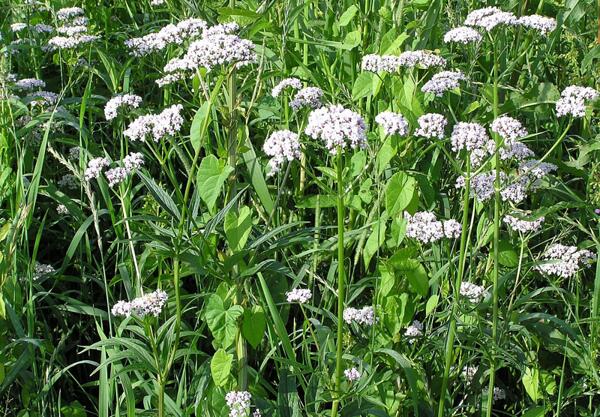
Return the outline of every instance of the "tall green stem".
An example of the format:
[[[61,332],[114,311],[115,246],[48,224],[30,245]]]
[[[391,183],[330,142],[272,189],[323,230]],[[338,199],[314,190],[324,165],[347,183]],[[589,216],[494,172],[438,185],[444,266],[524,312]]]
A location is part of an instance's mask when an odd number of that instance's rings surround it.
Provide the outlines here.
[[[500,190],[501,186],[500,177],[501,171],[499,149],[501,140],[498,135],[494,134],[496,145],[494,160],[495,159],[494,204],[493,243],[493,255],[492,294],[493,306],[492,329],[492,347],[490,363],[490,371],[487,401],[485,415],[491,417],[493,406],[493,394],[495,381],[496,359],[496,350],[498,327],[498,288],[499,266],[500,205]],[[494,118],[497,118],[499,114],[499,102],[498,87],[499,83],[498,60],[496,47],[494,45],[494,62],[493,73],[494,77],[493,90],[493,108]]]
[[[451,366],[453,362],[453,347],[456,330],[456,318],[460,294],[460,288],[464,274],[466,261],[469,226],[470,181],[471,177],[470,160],[470,156],[467,154],[466,163],[465,185],[463,199],[463,211],[458,272],[454,284],[453,301],[450,318],[450,322],[445,349],[445,365],[441,388],[440,399],[438,405],[438,410],[437,417],[444,417],[445,398]]]
[[[338,414],[340,391],[343,371],[342,367],[343,345],[343,315],[345,295],[345,280],[344,257],[344,221],[345,217],[344,196],[343,165],[343,156],[342,151],[338,146],[336,160],[337,182],[337,188],[338,192],[337,199],[337,220],[338,242],[338,300],[337,311],[338,315],[337,332],[337,342],[335,380],[335,398],[332,405],[331,417],[336,417]]]

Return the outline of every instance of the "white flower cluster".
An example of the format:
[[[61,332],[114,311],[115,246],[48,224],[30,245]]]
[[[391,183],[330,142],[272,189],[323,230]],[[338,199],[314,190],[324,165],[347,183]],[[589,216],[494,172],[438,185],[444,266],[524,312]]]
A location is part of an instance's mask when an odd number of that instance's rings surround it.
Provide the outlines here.
[[[433,67],[446,67],[446,60],[432,52],[424,50],[417,50],[415,51],[408,51],[401,53],[398,57],[398,61],[400,66],[411,68],[418,67],[423,69],[427,69]]]
[[[12,33],[17,33],[27,28],[27,24],[19,22],[18,22],[10,25]]]
[[[48,42],[48,46],[49,50],[60,49],[73,49],[81,45],[87,44],[99,39],[99,36],[92,35],[86,34],[81,34],[67,37],[63,36],[56,36],[51,38]]]
[[[62,215],[68,215],[69,213],[69,211],[67,207],[63,204],[59,204],[56,206],[56,210],[57,214]]]
[[[428,81],[422,86],[421,90],[425,93],[431,93],[439,97],[443,95],[443,93],[452,89],[457,88],[461,85],[459,82],[466,79],[463,73],[459,71],[443,71],[436,74]]]
[[[77,160],[78,161],[80,157],[81,148],[78,146],[74,146],[70,148],[69,149],[68,154],[68,158],[73,160]]]
[[[386,55],[369,54],[362,57],[361,68],[364,71],[378,73],[382,72],[386,72],[390,73],[398,71],[400,65],[398,60],[398,56]]]
[[[539,160],[531,159],[521,163],[518,170],[521,176],[527,177],[531,181],[539,180],[543,178],[552,172],[557,171],[557,166],[551,163],[541,162]]]
[[[216,66],[221,66],[234,65],[237,69],[256,61],[255,45],[250,41],[233,34],[238,28],[236,24],[229,24],[225,25],[218,25],[204,31],[201,39],[192,42],[183,56],[179,58],[173,58],[165,65],[164,70],[167,76],[156,81],[160,85],[164,85],[169,83],[174,78],[183,78],[187,74],[193,73],[200,68],[204,68],[209,71]]]
[[[374,325],[376,321],[374,310],[372,306],[366,306],[359,309],[354,308],[350,307],[343,310],[343,318],[346,323],[350,324],[353,322],[357,323],[357,324],[370,326]]]
[[[270,170],[269,175],[273,175],[278,172],[286,161],[290,162],[299,159],[301,156],[301,152],[298,134],[287,130],[274,131],[268,138],[263,145],[263,149],[266,155],[272,157],[269,161]]]
[[[557,23],[554,18],[546,17],[535,14],[533,15],[523,16],[518,19],[518,24],[525,27],[539,31],[542,35],[546,35],[550,32],[554,31],[557,27]]]
[[[183,105],[177,104],[164,109],[161,113],[141,116],[134,120],[123,133],[125,136],[134,141],[145,139],[147,135],[151,135],[155,143],[167,136],[173,136],[180,130],[183,124],[184,120],[180,113],[183,109]]]
[[[160,51],[171,45],[182,45],[186,40],[190,40],[199,37],[207,27],[206,22],[200,19],[187,19],[175,24],[169,24],[162,28],[157,32],[148,34],[142,37],[130,39],[124,42],[126,46],[131,49],[131,54],[137,57],[141,57],[151,53]]]
[[[111,162],[107,158],[103,157],[98,157],[89,161],[86,169],[84,175],[85,178],[88,182],[92,179],[97,179],[100,175],[102,173],[103,169],[109,166]]]
[[[446,60],[430,51],[421,50],[415,51],[405,51],[398,56],[390,55],[383,55],[371,54],[363,56],[361,66],[363,71],[373,72],[377,73],[382,72],[396,72],[402,67],[410,68],[417,67],[425,69],[433,67],[444,67],[446,64]]]
[[[417,338],[421,337],[423,333],[423,325],[420,321],[416,320],[414,320],[411,325],[408,326],[405,331],[404,336],[405,336],[410,339],[409,340],[409,344],[413,344]]]
[[[556,112],[558,117],[569,115],[578,118],[585,117],[585,100],[596,100],[600,95],[600,93],[594,89],[589,87],[584,87],[572,85],[565,88],[561,93],[561,97],[556,103]]]
[[[467,365],[462,368],[461,372],[461,376],[470,384],[477,373],[480,367],[476,366],[471,366]]]
[[[158,289],[155,291],[136,298],[130,302],[124,301],[118,301],[112,308],[112,314],[115,316],[131,317],[132,315],[142,317],[149,315],[156,317],[160,314],[167,301],[168,297],[167,293],[162,290]]]
[[[406,236],[417,240],[423,243],[431,243],[444,238],[456,238],[460,237],[462,226],[455,220],[438,221],[434,213],[430,212],[418,212],[411,216],[407,211],[403,214],[407,221],[406,232]]]
[[[504,172],[500,172],[500,194],[503,201],[509,201],[517,204],[524,200],[527,196],[527,192],[529,188],[531,179],[528,175],[519,176],[511,182],[508,177]],[[471,196],[477,198],[477,201],[484,202],[490,199],[495,194],[495,187],[496,171],[490,171],[474,175],[471,179]],[[457,179],[456,184],[456,188],[464,188],[465,184],[465,180],[462,176]]]
[[[525,233],[532,232],[536,231],[540,229],[545,219],[543,216],[538,218],[534,220],[525,220],[519,217],[516,217],[512,215],[505,215],[502,222],[506,223],[508,227],[514,231]]]
[[[59,187],[63,188],[67,188],[73,190],[80,188],[76,176],[72,174],[66,174],[61,177],[61,178],[57,183]]]
[[[43,88],[47,85],[46,84],[43,80],[41,80],[34,78],[25,78],[27,79],[22,79],[15,82],[15,88],[22,90],[30,91],[39,88]]]
[[[354,367],[344,370],[344,375],[349,382],[353,382],[359,380],[361,376],[361,373]]]
[[[397,134],[401,136],[407,135],[409,131],[409,126],[408,122],[403,115],[389,111],[385,111],[378,114],[375,119],[375,122],[379,124],[383,129],[384,133],[389,136],[390,135]]]
[[[27,95],[25,98],[33,107],[37,105],[43,107],[48,107],[56,104],[58,100],[59,95],[53,92],[45,91],[36,91],[38,92],[33,92]]]
[[[122,182],[131,174],[136,170],[142,167],[144,163],[144,156],[140,153],[131,153],[126,156],[121,162],[123,166],[119,166],[106,171],[105,175],[108,181],[110,187],[114,187]]]
[[[418,136],[428,138],[435,138],[442,139],[444,136],[444,131],[447,124],[447,119],[443,115],[435,113],[429,113],[419,117],[418,122],[419,126],[415,132],[415,135]]]
[[[448,31],[444,36],[443,40],[445,43],[449,43],[453,42],[458,43],[465,45],[472,42],[481,42],[482,38],[481,34],[476,30],[466,26],[459,26],[461,27],[454,28]]]
[[[39,33],[37,34],[44,33],[50,33],[54,31],[54,28],[51,26],[43,23],[39,23],[30,27],[30,29],[35,33]]]
[[[295,95],[290,103],[290,107],[295,111],[305,107],[307,108],[314,109],[318,108],[322,106],[322,101],[323,92],[320,88],[316,87],[305,87],[298,91]]]
[[[297,288],[285,293],[288,303],[295,303],[304,304],[308,302],[312,298],[312,293],[310,289],[303,289]]]
[[[70,36],[74,36],[83,33],[87,32],[88,28],[84,25],[76,25],[74,26],[64,26],[57,28],[57,32],[63,35]]]
[[[468,14],[465,20],[464,24],[470,26],[474,26],[483,28],[488,31],[490,31],[499,25],[505,25],[514,26],[518,24],[518,19],[512,12],[505,12],[496,7],[486,7],[484,8],[475,10]]]
[[[350,147],[353,149],[366,147],[367,143],[366,130],[366,124],[360,115],[339,105],[333,105],[311,111],[305,133],[314,139],[319,139],[323,141],[327,149],[333,154],[337,153],[338,148],[343,149]]]
[[[166,2],[163,0],[151,0],[150,3],[151,6],[160,6],[164,4]]]
[[[56,272],[55,268],[51,265],[47,264],[44,264],[37,262],[36,263],[33,274],[33,280],[38,280],[44,276]]]
[[[491,130],[501,136],[507,144],[524,137],[528,135],[527,131],[518,120],[508,116],[500,116],[493,121],[491,125]]]
[[[67,8],[62,8],[57,11],[56,15],[58,20],[61,21],[66,21],[76,17],[81,16],[84,14],[84,10],[82,8],[78,7],[65,7]]]
[[[466,297],[470,302],[475,303],[479,303],[481,300],[489,295],[489,293],[484,287],[468,282],[462,282],[459,291],[461,296]]]
[[[285,88],[291,88],[295,90],[299,90],[302,88],[302,84],[300,80],[296,78],[286,78],[281,81],[273,88],[271,93],[274,98],[278,97]]]
[[[138,108],[142,102],[142,97],[132,94],[122,94],[111,98],[106,104],[104,110],[105,118],[110,121],[117,117],[118,111],[121,107],[125,107]]]
[[[514,159],[518,161],[522,161],[535,156],[534,152],[530,149],[524,144],[518,141],[515,141],[507,145],[506,142],[503,147],[500,148],[499,153],[502,160]],[[489,154],[493,154],[496,146],[494,141],[490,141],[491,148],[488,147]]]
[[[454,127],[451,136],[452,151],[457,152],[464,150],[471,151],[483,148],[490,139],[484,127],[477,123],[459,122]]]
[[[250,393],[246,391],[229,391],[225,397],[226,403],[230,410],[229,417],[248,417],[250,407],[252,398]]]
[[[574,246],[567,246],[560,244],[552,244],[546,251],[542,257],[544,262],[534,268],[544,274],[555,275],[564,278],[568,278],[574,276],[581,268],[588,267],[592,263],[595,258],[594,254],[588,250],[579,250]]]

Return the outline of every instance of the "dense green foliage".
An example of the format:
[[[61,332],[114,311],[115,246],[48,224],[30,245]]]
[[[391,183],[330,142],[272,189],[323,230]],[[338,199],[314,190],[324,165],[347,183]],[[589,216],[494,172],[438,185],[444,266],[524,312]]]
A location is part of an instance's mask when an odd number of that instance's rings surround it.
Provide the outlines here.
[[[586,102],[585,117],[557,116],[555,103],[568,85],[600,88],[599,4],[591,0],[503,2],[497,6],[518,16],[536,14],[556,18],[557,28],[546,35],[519,26],[480,30],[482,41],[465,45],[442,41],[448,30],[462,25],[469,11],[491,5],[481,1],[416,0],[294,0],[166,1],[161,5],[121,0],[77,3],[6,0],[1,4],[0,90],[0,415],[37,417],[130,416],[228,416],[227,392],[250,391],[253,411],[272,417],[329,416],[600,416],[600,275],[598,226],[600,202],[600,100]],[[475,170],[465,153],[452,152],[450,135],[457,122],[480,122],[498,147],[500,136],[488,128],[501,114],[517,118],[529,132],[522,140],[538,157],[557,166],[518,204],[501,199],[499,179],[490,199],[482,203],[454,183]],[[156,85],[166,63],[186,52],[188,41],[144,56],[133,56],[124,42],[189,18],[203,19],[209,26],[232,21],[240,25],[239,36],[255,43],[256,62],[243,66],[217,66],[163,87]],[[305,132],[311,109],[292,110],[290,89],[273,98],[272,88],[289,76],[322,90],[324,104],[339,104],[361,115],[367,125],[368,147],[332,152]],[[440,69],[404,68],[394,74],[367,72],[360,65],[366,54],[393,55],[423,48],[447,59],[446,70],[461,70],[467,80],[439,97],[420,89]],[[46,49],[50,34],[31,29],[38,23],[60,28],[58,9],[82,6],[96,40],[72,49]],[[174,104],[182,104],[183,127],[159,140],[130,141],[124,132],[139,115],[158,113]],[[556,242],[591,251],[595,260],[567,278],[538,271],[547,248]],[[440,220],[455,219],[464,226],[459,237],[427,243],[405,236],[410,215],[433,211]],[[273,132],[284,129],[299,133],[302,153],[272,176],[262,144]],[[115,167],[130,152],[142,152],[146,164],[115,187],[104,176],[84,178],[89,160],[106,156]],[[110,312],[119,300],[129,301],[158,289],[165,290],[169,299],[158,316],[116,316]],[[18,79],[37,78],[59,97],[50,105],[37,105],[17,88],[11,73]],[[444,139],[418,137],[419,116],[437,112],[449,119]],[[122,93],[138,94],[144,102],[109,121],[104,114],[107,100]],[[531,218],[545,217],[541,229],[525,235],[511,230],[502,219],[517,209]],[[374,118],[386,109],[403,114],[411,133],[386,135]],[[344,322],[341,310],[372,305],[377,319],[372,326]],[[479,169],[516,175],[518,165],[501,159],[496,148]],[[461,281],[485,287],[484,298],[472,303],[460,294]],[[312,290],[307,303],[289,303],[285,294],[296,287]],[[423,333],[412,338],[406,331],[418,319]],[[341,371],[355,367],[361,376],[353,382]],[[492,400],[495,388],[505,393]],[[19,21],[28,27],[14,31]]]

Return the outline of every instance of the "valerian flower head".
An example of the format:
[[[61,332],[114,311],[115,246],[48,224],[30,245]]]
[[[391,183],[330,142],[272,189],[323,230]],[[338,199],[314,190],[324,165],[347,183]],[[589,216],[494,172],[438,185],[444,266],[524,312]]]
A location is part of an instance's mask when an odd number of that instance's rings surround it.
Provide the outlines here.
[[[385,111],[378,114],[375,119],[375,122],[379,124],[383,129],[385,134],[389,136],[390,135],[397,134],[401,136],[404,136],[408,134],[409,128],[408,121],[400,114],[389,111]]]
[[[416,320],[414,320],[411,325],[409,325],[406,329],[403,335],[409,339],[409,343],[412,344],[416,341],[416,339],[422,336],[423,334],[423,325],[420,321]]]
[[[504,139],[505,143],[510,143],[514,141],[522,138],[528,135],[527,131],[518,120],[508,116],[500,116],[493,121],[491,125],[491,130],[496,133]]]
[[[596,100],[600,95],[600,93],[594,89],[589,87],[584,87],[572,85],[565,88],[561,93],[561,97],[556,103],[556,113],[558,117],[570,115],[576,118],[580,118],[585,116],[585,108],[586,110],[585,101],[588,100]]]
[[[443,39],[445,43],[452,43],[450,42],[459,43],[465,45],[469,43],[474,43],[482,41],[482,35],[476,30],[472,28],[465,26],[461,26],[456,28],[452,29],[445,34]]]
[[[397,72],[400,67],[400,62],[398,56],[390,55],[384,55],[371,54],[363,56],[361,64],[361,70],[376,73],[390,73]]]
[[[446,60],[433,52],[425,50],[417,50],[415,51],[405,51],[398,56],[398,62],[400,66],[410,68],[416,67],[424,69],[435,67],[446,67]]]
[[[462,72],[458,71],[442,71],[442,72],[435,74],[430,80],[425,83],[421,89],[425,93],[431,93],[439,97],[443,95],[447,91],[460,87],[460,81],[467,79]]]
[[[518,24],[518,20],[514,14],[509,12],[504,12],[496,7],[488,7],[475,10],[468,14],[465,20],[464,25],[480,27],[490,31],[499,25],[503,25],[514,26]]]
[[[375,325],[376,319],[373,307],[369,306],[365,306],[360,309],[358,309],[351,307],[344,309],[343,314],[343,319],[347,324],[356,323],[360,325],[365,325],[370,326]]]
[[[132,316],[144,317],[150,315],[156,317],[160,314],[168,299],[168,295],[165,291],[158,289],[153,292],[141,296],[136,298],[130,302],[124,301],[120,301],[115,304],[112,309],[112,314],[116,316],[123,316],[127,317]]]
[[[175,24],[170,24],[162,28],[157,32],[148,34],[142,37],[129,39],[124,44],[130,49],[133,56],[139,57],[147,55],[151,53],[160,51],[166,48],[170,45],[182,45],[185,41],[192,40],[201,36],[203,32],[207,27],[206,22],[200,19],[187,19]]]
[[[473,151],[471,150],[482,148],[490,139],[484,127],[477,123],[459,122],[454,127],[451,137],[452,151],[457,152],[462,150]]]
[[[119,109],[125,107],[134,108],[138,108],[142,102],[142,97],[132,94],[124,94],[113,97],[109,100],[105,106],[104,110],[105,114],[105,118],[108,120],[112,120],[117,117]]]
[[[560,244],[552,244],[546,251],[542,257],[543,262],[535,267],[536,270],[549,275],[554,275],[563,278],[568,278],[573,276],[581,269],[590,266],[595,259],[595,255],[591,251],[583,249],[581,250],[574,246],[567,246]]]
[[[312,293],[310,289],[304,289],[296,288],[286,293],[286,298],[289,303],[295,303],[304,304],[308,302],[312,298]]]
[[[78,7],[65,7],[67,8],[62,8],[58,10],[56,14],[59,21],[63,21],[71,19],[84,14],[84,10],[82,8]]]
[[[129,172],[125,168],[121,167],[116,167],[110,169],[105,172],[105,175],[108,181],[109,187],[113,187],[124,181],[128,176]]]
[[[361,376],[361,373],[354,367],[344,370],[344,375],[349,382],[353,382],[358,380]]]
[[[316,87],[306,87],[299,90],[295,95],[290,103],[290,107],[295,111],[305,108],[315,109],[322,106],[322,101],[323,92],[320,88]]]
[[[333,154],[337,153],[338,148],[342,150],[349,148],[353,149],[366,147],[367,143],[366,132],[366,125],[360,114],[344,108],[340,105],[333,105],[311,111],[305,133],[312,138],[321,140],[327,149]]]
[[[300,80],[296,78],[286,78],[281,81],[273,88],[271,93],[273,97],[278,97],[281,93],[281,92],[287,88],[290,88],[295,90],[299,90],[302,88],[302,84]]]
[[[46,83],[42,80],[41,80],[34,78],[25,78],[27,79],[22,79],[15,82],[15,88],[22,90],[30,91],[39,88],[44,88],[46,87]]]
[[[484,287],[465,281],[461,283],[460,290],[460,295],[467,298],[470,302],[474,303],[478,303],[484,298],[490,294]]]
[[[512,215],[505,215],[502,222],[506,223],[509,228],[515,231],[522,233],[534,232],[540,229],[545,219],[543,216],[533,220],[526,220],[520,217],[516,217]]]
[[[229,417],[248,417],[252,397],[250,393],[246,391],[229,391],[225,397],[226,403],[230,410]]]
[[[111,162],[107,158],[103,157],[99,157],[93,159],[89,161],[87,167],[85,171],[84,176],[87,181],[98,178],[103,170],[105,168],[109,166]]]
[[[429,113],[419,117],[418,122],[419,128],[415,131],[415,135],[427,138],[434,138],[442,139],[444,136],[444,131],[447,124],[447,119],[443,115],[435,113]]]
[[[518,24],[525,27],[539,31],[544,36],[556,29],[557,25],[556,19],[548,17],[535,14],[533,15],[523,16],[518,19]]]
[[[273,175],[278,172],[286,161],[290,162],[299,159],[301,156],[301,148],[299,138],[297,134],[288,130],[282,130],[274,132],[268,137],[263,146],[264,153],[272,158],[269,162],[271,170],[269,175]]]
[[[407,222],[406,231],[406,236],[417,240],[423,243],[431,243],[444,238],[456,238],[460,236],[461,232],[461,225],[454,220],[438,221],[434,213],[430,212],[418,212],[412,215],[405,211],[404,216]]]
[[[163,138],[169,136],[174,136],[182,127],[184,120],[180,113],[183,109],[183,105],[177,104],[164,109],[161,113],[141,116],[134,120],[123,133],[123,135],[134,141],[143,140],[150,134],[156,143]]]

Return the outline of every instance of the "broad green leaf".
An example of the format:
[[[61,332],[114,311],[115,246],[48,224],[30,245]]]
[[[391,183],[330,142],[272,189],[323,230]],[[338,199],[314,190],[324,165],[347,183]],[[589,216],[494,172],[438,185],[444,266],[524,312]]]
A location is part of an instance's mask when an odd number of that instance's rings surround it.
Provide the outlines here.
[[[361,32],[360,30],[356,30],[348,33],[345,38],[342,45],[342,49],[351,50],[355,48],[360,45],[361,41]]]
[[[266,320],[264,310],[259,306],[255,306],[251,309],[245,309],[242,325],[242,334],[254,349],[258,346],[264,335],[266,328]]]
[[[518,253],[514,249],[510,242],[502,239],[499,243],[499,256],[498,260],[501,265],[508,267],[515,267],[518,265],[519,257]]]
[[[228,353],[223,349],[218,349],[213,356],[211,360],[210,367],[213,380],[217,386],[221,387],[225,385],[229,377],[231,370],[233,359],[233,355]]]
[[[221,192],[224,183],[233,169],[231,166],[225,164],[218,160],[216,156],[213,155],[209,155],[204,157],[200,164],[197,175],[197,184],[200,196],[207,205],[210,211],[214,210],[217,198]]]
[[[526,368],[525,372],[522,377],[522,382],[526,391],[532,400],[532,401],[537,402],[541,397],[539,387],[539,370],[531,368]]]
[[[363,254],[363,258],[366,269],[367,268],[372,258],[384,242],[387,228],[387,218],[382,217],[373,225],[371,234],[368,238],[364,248]]]
[[[439,295],[437,294],[433,294],[428,300],[426,304],[426,316],[428,316],[434,311],[437,306],[439,299]]]
[[[198,152],[198,150],[202,145],[202,139],[207,127],[211,120],[211,105],[210,101],[205,101],[202,105],[196,112],[191,125],[190,132],[190,141],[195,151]]]
[[[217,294],[211,294],[208,299],[205,306],[205,317],[207,324],[217,343],[216,345],[226,349],[234,343],[238,325],[237,320],[243,313],[243,308],[237,304],[227,309],[224,308],[223,300]]]
[[[415,259],[411,258],[411,251],[407,250],[400,250],[390,259],[390,263],[393,267],[396,273],[406,277],[414,291],[423,296],[427,295],[429,288],[429,283],[427,273],[425,269],[421,263]]]
[[[521,416],[524,417],[544,417],[546,413],[546,408],[542,406],[538,406],[529,409]]]
[[[360,99],[368,96],[372,94],[373,74],[369,72],[361,72],[357,77],[353,84],[352,93],[352,97],[355,102]]]
[[[358,11],[358,9],[355,5],[351,5],[340,17],[338,24],[339,27],[344,27],[348,25],[354,17]]]
[[[387,185],[385,199],[387,212],[390,217],[400,213],[410,204],[416,191],[416,182],[415,178],[406,173],[401,171],[393,175]]]
[[[381,284],[379,288],[379,292],[381,297],[385,297],[391,293],[395,285],[395,276],[393,272],[389,266],[385,263],[381,263],[378,267],[379,272],[381,276]]]
[[[242,206],[237,213],[230,211],[225,215],[224,228],[228,243],[233,252],[237,252],[243,249],[251,232],[253,222],[251,209],[246,206]]]

